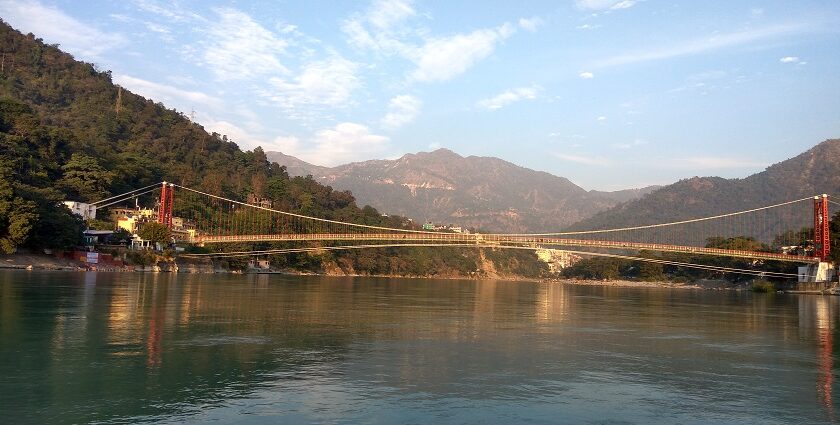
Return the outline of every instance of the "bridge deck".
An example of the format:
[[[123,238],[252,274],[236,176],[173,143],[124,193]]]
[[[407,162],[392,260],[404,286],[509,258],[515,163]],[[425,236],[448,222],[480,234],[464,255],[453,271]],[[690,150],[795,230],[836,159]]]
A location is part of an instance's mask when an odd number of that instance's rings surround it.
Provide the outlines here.
[[[771,260],[806,263],[815,263],[821,260],[816,257],[809,257],[775,253],[661,244],[617,241],[606,241],[564,238],[530,235],[505,235],[417,232],[407,233],[380,233],[358,234],[327,233],[319,234],[274,234],[258,235],[198,236],[193,242],[201,244],[218,243],[259,242],[324,241],[371,241],[449,243],[540,245],[618,249],[643,250],[732,257],[763,260]]]

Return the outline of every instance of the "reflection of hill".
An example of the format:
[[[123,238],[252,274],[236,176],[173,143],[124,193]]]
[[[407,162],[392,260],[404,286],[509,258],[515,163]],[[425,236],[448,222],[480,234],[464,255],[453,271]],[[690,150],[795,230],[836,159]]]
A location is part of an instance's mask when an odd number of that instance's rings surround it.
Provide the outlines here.
[[[285,374],[293,379],[297,370],[328,371],[332,361],[343,354],[349,337],[320,324],[317,296],[305,302],[314,308],[303,316],[283,306],[283,300],[256,297],[252,294],[261,290],[259,286],[226,286],[203,284],[206,276],[132,275],[87,274],[88,280],[74,274],[64,276],[66,283],[49,291],[25,290],[13,297],[3,297],[3,311],[43,309],[40,321],[3,320],[4,348],[14,334],[16,342],[15,352],[40,353],[37,357],[17,357],[3,348],[2,376],[13,376],[4,368],[12,367],[27,374],[18,381],[4,383],[2,391],[7,395],[13,383],[16,395],[10,408],[4,408],[4,417],[29,417],[35,423],[107,421],[116,418],[184,414],[201,406],[211,406],[247,395],[263,384]]]
[[[654,419],[647,414],[680,405],[684,412],[708,411],[713,417],[730,418],[753,405],[749,418],[799,417],[813,419],[833,410],[833,351],[840,300],[832,298],[764,296],[736,293],[655,290],[495,281],[453,281],[264,276],[0,272],[0,389],[0,407],[5,418],[25,418],[33,423],[178,420],[231,422],[243,412],[262,414],[271,422],[364,422],[376,417],[385,422],[430,422],[429,410],[437,409],[452,422],[497,422],[499,411],[551,423],[558,406],[588,418],[592,412],[576,410],[575,405],[604,407],[597,417],[622,418],[624,406],[642,406],[626,411],[628,421],[644,423]],[[690,413],[677,413],[673,422],[693,422]]]

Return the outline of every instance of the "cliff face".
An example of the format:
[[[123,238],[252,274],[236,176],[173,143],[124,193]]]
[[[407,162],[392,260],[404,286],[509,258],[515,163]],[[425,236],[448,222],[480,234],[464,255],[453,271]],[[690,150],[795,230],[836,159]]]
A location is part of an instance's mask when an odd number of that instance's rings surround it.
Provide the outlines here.
[[[435,151],[409,154],[395,160],[374,160],[352,163],[331,168],[316,166],[278,152],[267,152],[268,159],[285,166],[291,174],[311,175],[318,181],[342,190],[350,190],[359,201],[383,210],[410,217],[417,221],[430,221],[499,232],[530,232],[555,231],[621,202],[638,198],[653,188],[611,192],[586,191],[565,178],[525,168],[497,158],[472,156],[464,157],[444,148]]]

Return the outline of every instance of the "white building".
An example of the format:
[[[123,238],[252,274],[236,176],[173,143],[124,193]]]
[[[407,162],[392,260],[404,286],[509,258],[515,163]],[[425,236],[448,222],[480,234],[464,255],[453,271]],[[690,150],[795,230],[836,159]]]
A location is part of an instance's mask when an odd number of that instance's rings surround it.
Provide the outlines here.
[[[95,219],[96,215],[96,211],[97,207],[95,205],[81,202],[71,201],[66,201],[62,202],[71,210],[71,212],[81,217],[85,220]]]

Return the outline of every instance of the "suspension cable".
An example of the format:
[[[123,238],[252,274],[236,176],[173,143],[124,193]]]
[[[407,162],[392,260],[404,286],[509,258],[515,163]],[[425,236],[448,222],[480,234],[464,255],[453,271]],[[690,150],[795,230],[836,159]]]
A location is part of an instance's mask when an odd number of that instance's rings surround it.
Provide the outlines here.
[[[158,190],[157,188],[153,188],[148,190],[144,192],[134,194],[125,198],[122,198],[103,205],[97,205],[96,207],[101,209],[112,205],[118,203],[123,202],[127,200],[132,198],[141,196]]]
[[[132,193],[135,192],[147,189],[152,187],[157,186],[159,187],[162,183],[163,182],[159,182],[150,185],[127,192],[97,201],[92,203],[92,205],[94,205],[124,196]]]
[[[754,212],[766,210],[809,200],[813,198],[810,197],[776,204],[742,211],[701,218],[649,225],[597,230],[544,233],[529,233],[511,234],[487,233],[482,235],[495,236],[499,235],[510,236],[553,236],[608,233],[665,227],[670,226],[700,222],[736,216]],[[211,194],[176,184],[179,188],[220,200],[240,205],[293,217],[326,223],[344,225],[359,228],[377,230],[384,230],[407,233],[432,234],[439,233],[420,230],[390,228],[382,226],[364,225],[302,215],[278,210],[257,205],[253,205]]]

